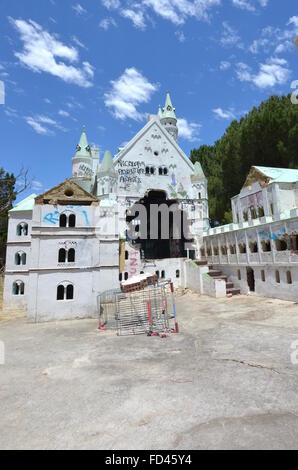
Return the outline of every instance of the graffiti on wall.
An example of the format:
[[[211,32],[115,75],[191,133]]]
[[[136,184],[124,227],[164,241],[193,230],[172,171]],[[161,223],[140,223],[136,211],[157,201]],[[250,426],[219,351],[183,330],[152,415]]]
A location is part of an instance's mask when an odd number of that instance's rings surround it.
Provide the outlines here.
[[[74,213],[74,214],[78,213],[83,215],[83,221],[84,219],[86,225],[89,226],[90,224],[86,210],[81,206],[73,206],[69,205],[71,206],[62,207],[64,208],[59,210],[57,209],[48,213],[43,217],[43,221],[50,224],[55,226],[59,223],[60,219],[60,215],[63,214],[69,215]]]

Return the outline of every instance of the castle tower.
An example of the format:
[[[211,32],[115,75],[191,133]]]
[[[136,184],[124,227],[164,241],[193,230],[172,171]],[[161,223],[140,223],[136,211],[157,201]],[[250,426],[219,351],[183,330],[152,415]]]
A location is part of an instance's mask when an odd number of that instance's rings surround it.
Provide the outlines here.
[[[97,193],[99,197],[105,196],[109,196],[117,192],[117,179],[115,170],[113,164],[113,158],[111,153],[108,149],[104,155],[103,161],[99,168],[97,176]]]
[[[206,231],[209,227],[209,217],[208,198],[208,194],[207,179],[204,174],[201,164],[197,161],[194,166],[194,173],[191,177],[192,186],[193,190],[193,198],[195,202],[196,210],[197,227]]]
[[[80,139],[79,143],[76,148],[76,153],[72,160],[72,176],[73,180],[77,183],[84,189],[90,192],[93,190],[94,181],[93,162],[91,150],[88,142],[84,126]]]
[[[167,92],[165,106],[162,111],[159,107],[158,116],[162,124],[166,129],[169,134],[173,137],[176,142],[178,142],[178,133],[177,120],[175,110],[175,108],[173,107],[169,92]]]

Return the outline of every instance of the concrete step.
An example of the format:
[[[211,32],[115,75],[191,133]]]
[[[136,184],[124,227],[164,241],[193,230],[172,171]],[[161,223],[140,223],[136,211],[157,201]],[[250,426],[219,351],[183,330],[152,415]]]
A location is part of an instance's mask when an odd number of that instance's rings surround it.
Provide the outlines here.
[[[224,280],[226,283],[228,279],[227,276],[223,275],[219,275],[221,276],[212,276],[213,279],[218,280]]]
[[[231,289],[227,289],[227,294],[232,294],[233,296],[238,295],[240,295],[241,292],[239,288],[229,288]]]
[[[208,274],[212,277],[217,277],[222,275],[222,272],[218,270],[209,270]]]
[[[207,260],[196,260],[195,263],[199,266],[207,266],[208,262]]]

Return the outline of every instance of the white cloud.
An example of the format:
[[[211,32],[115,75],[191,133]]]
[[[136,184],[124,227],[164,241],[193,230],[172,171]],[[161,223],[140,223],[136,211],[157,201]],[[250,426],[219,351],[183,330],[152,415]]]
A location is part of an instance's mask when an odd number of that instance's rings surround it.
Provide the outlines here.
[[[215,114],[217,118],[228,120],[236,119],[236,117],[233,110],[231,109],[227,110],[223,110],[223,109],[219,107],[220,108],[213,109],[213,113]]]
[[[259,63],[259,72],[255,74],[251,72],[251,69],[247,65],[242,63],[238,64],[237,70],[236,72],[239,80],[253,83],[257,87],[261,89],[271,88],[277,85],[281,85],[287,82],[289,78],[291,73],[288,67],[288,62],[284,59],[280,59],[275,57],[271,57],[266,63]]]
[[[239,36],[237,31],[230,26],[228,22],[224,21],[226,22],[223,22],[223,32],[220,41],[221,45],[225,47],[231,47],[235,46],[242,49],[243,47],[240,36]]]
[[[79,3],[73,6],[72,7],[75,12],[79,15],[82,15],[87,13],[87,11],[88,10],[84,9]]]
[[[229,69],[231,67],[231,63],[228,61],[221,61],[221,62],[219,67],[221,71],[225,71]]]
[[[118,119],[124,120],[128,118],[136,120],[141,120],[144,118],[144,114],[138,111],[137,107],[141,104],[149,102],[153,93],[157,90],[158,85],[150,83],[139,71],[132,67],[133,68],[127,68],[121,76],[117,80],[111,81],[112,89],[104,95],[106,107],[110,109],[114,116]]]
[[[4,82],[0,80],[0,105],[4,105],[5,103],[5,87]]]
[[[40,122],[32,117],[28,117],[25,117],[25,119],[28,125],[29,125],[33,128],[35,132],[41,135],[53,135],[53,132],[47,128],[48,127],[42,125]]]
[[[83,49],[87,50],[87,47],[75,36],[73,36],[72,39],[75,44]]]
[[[210,12],[212,8],[221,4],[221,0],[196,0],[192,1],[188,0],[141,0],[139,3],[128,0],[120,2],[119,0],[102,0],[102,4],[109,10],[117,10],[123,16],[133,21],[134,26],[144,30],[146,26],[145,19],[147,16],[147,12],[154,12],[156,15],[177,25],[184,24],[187,19],[191,17],[195,18],[198,20],[208,20]]]
[[[121,11],[121,15],[126,18],[131,20],[134,26],[139,29],[145,29],[146,27],[144,15],[143,11],[140,9],[135,10],[131,9],[122,9]]]
[[[189,123],[186,118],[181,118],[180,120],[179,118],[177,123],[179,131],[179,135],[181,138],[192,142],[193,141],[199,140],[198,136],[201,125],[196,123]]]
[[[120,0],[102,0],[102,4],[108,9],[110,10],[112,9],[116,9],[120,8],[121,5]]]
[[[250,11],[255,11],[255,7],[247,0],[232,0],[233,5],[242,9],[244,9]]]
[[[15,56],[19,59],[21,63],[33,71],[38,73],[45,72],[57,77],[68,83],[73,83],[82,87],[88,87],[92,86],[93,69],[88,62],[83,62],[82,66],[69,65],[73,63],[78,63],[79,59],[79,55],[77,49],[67,46],[58,40],[56,36],[49,33],[38,24],[31,20],[28,21],[20,20],[9,19],[19,33],[23,44],[23,52],[15,52]],[[63,59],[69,62],[65,63]]]
[[[47,116],[43,115],[38,115],[34,117],[30,116],[27,116],[24,118],[28,125],[32,127],[36,133],[40,134],[41,135],[54,135],[54,132],[52,128],[55,128],[64,131],[66,130],[57,122],[51,118]]]
[[[100,27],[106,31],[111,27],[111,26],[116,27],[117,25],[116,21],[111,17],[107,17],[107,18],[102,19],[99,24]]]
[[[178,31],[175,32],[176,37],[177,37],[179,42],[182,43],[184,43],[186,39],[183,31],[178,30]]]
[[[33,180],[31,184],[31,187],[33,191],[41,191],[43,187],[43,184],[39,181],[37,180]]]
[[[288,21],[285,29],[277,28],[270,26],[268,26],[262,30],[260,38],[254,40],[252,44],[250,45],[249,50],[252,54],[257,54],[262,52],[279,54],[288,52],[294,47],[292,42],[295,35],[298,35],[298,16],[293,16]]]
[[[238,8],[252,12],[254,12],[257,10],[257,6],[260,6],[264,8],[267,6],[268,2],[268,0],[232,0],[233,5]]]
[[[63,110],[59,110],[58,114],[62,117],[68,117],[70,116],[69,112]]]

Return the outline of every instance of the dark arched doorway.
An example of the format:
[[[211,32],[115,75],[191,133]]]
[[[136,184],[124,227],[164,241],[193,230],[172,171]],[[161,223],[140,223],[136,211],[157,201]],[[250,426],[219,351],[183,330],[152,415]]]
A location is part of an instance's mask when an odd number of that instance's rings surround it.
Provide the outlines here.
[[[247,268],[247,281],[250,292],[255,292],[255,281],[254,270],[251,268]]]
[[[188,237],[189,232],[188,227],[187,214],[179,208],[176,200],[168,200],[165,191],[151,190],[129,210],[127,211],[126,220],[129,227],[127,231],[127,238],[135,247],[140,249],[142,259],[161,259],[187,257],[186,244],[192,241]],[[142,227],[141,224],[135,225],[133,221],[139,220],[139,213],[135,211],[136,205],[141,205],[145,208],[147,216],[147,220],[145,221],[146,227]],[[132,225],[134,231],[140,234],[136,237],[132,237]]]

